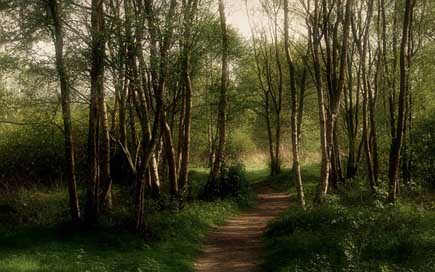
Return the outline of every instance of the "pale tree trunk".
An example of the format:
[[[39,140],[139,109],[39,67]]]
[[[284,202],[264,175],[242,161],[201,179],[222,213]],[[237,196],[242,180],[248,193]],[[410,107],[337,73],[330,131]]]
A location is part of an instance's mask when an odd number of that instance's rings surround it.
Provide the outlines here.
[[[330,163],[327,144],[327,134],[325,100],[322,75],[319,49],[321,44],[321,38],[319,28],[320,19],[319,0],[314,0],[314,8],[313,21],[308,23],[309,33],[309,44],[311,51],[313,60],[314,78],[317,92],[319,113],[320,131],[321,153],[321,171],[320,182],[316,197],[316,202],[322,203],[324,200],[328,191],[329,175],[329,171]]]
[[[290,51],[289,33],[289,29],[288,0],[284,0],[284,37],[286,56],[289,68],[290,76],[291,107],[291,133],[292,143],[293,165],[293,170],[294,178],[296,185],[299,204],[305,210],[305,201],[303,183],[302,179],[300,162],[299,153],[299,135],[300,137],[299,128],[300,128],[298,120],[299,106],[300,106],[296,86],[296,74],[295,67]]]
[[[227,92],[229,79],[228,58],[228,52],[229,48],[227,28],[224,2],[223,0],[219,0],[219,7],[220,21],[222,33],[222,69],[221,82],[219,103],[218,110],[218,145],[216,151],[215,158],[209,180],[209,182],[215,182],[221,171],[224,163],[225,146],[226,136],[226,120]]]
[[[112,209],[112,181],[110,167],[111,157],[109,124],[108,119],[107,108],[105,100],[104,86],[103,84],[99,90],[99,98],[100,120],[101,124],[100,126],[101,130],[100,134],[101,140],[100,152],[101,156],[101,176],[100,180],[101,186],[101,194],[100,201],[101,209]]]
[[[141,86],[138,90],[142,111],[146,117],[144,125],[147,133],[143,136],[148,139],[148,145],[152,145],[154,150],[150,153],[149,165],[147,167],[149,174],[149,181],[153,198],[158,199],[160,196],[160,177],[158,169],[158,160],[157,155],[158,151],[157,146],[159,142],[155,137],[160,137],[155,131],[151,131],[150,123],[151,123],[150,109],[152,108],[152,99],[151,95],[152,83],[152,79],[150,79],[150,75],[147,71],[142,46],[142,42],[144,35],[141,25],[137,24],[135,36],[136,37],[135,46],[135,50],[139,65],[137,73],[139,78],[137,80]],[[138,4],[139,9],[136,14],[137,19],[141,16],[142,5]],[[136,65],[136,62],[133,66],[133,69]]]
[[[68,81],[68,77],[64,61],[64,40],[63,27],[61,19],[61,7],[58,5],[57,0],[48,0],[49,8],[48,12],[51,16],[53,29],[53,39],[55,47],[56,57],[56,66],[60,82],[62,114],[64,126],[65,163],[65,172],[68,183],[69,202],[70,212],[72,222],[76,224],[80,222],[80,211],[77,190],[75,171],[75,167],[74,148],[72,132],[71,107],[71,92]]]

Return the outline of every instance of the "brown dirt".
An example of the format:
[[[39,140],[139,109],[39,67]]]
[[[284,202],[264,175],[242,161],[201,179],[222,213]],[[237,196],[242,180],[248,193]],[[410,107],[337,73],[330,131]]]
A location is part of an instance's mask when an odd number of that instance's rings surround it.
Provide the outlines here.
[[[269,222],[278,216],[288,208],[289,204],[289,195],[286,193],[275,192],[266,183],[256,187],[258,202],[257,206],[249,211],[229,220],[222,226],[217,228],[210,233],[195,264],[195,272],[254,272],[261,271],[259,266],[262,262],[261,258],[262,254],[262,236]]]

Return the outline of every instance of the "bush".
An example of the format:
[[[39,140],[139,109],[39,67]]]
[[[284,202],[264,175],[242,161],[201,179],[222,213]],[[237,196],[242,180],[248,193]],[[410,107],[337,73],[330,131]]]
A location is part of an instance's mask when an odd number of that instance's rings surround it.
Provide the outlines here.
[[[0,160],[0,182],[7,183],[6,187],[13,189],[25,185],[32,185],[36,184],[53,185],[61,183],[64,172],[65,157],[64,152],[64,139],[62,131],[57,127],[49,123],[45,124],[40,123],[27,126],[11,127],[5,127],[0,129],[0,157],[5,159]],[[87,172],[86,150],[86,128],[77,126],[74,130],[75,134],[74,136],[76,167],[77,175],[79,179]]]
[[[201,197],[204,199],[211,199],[233,197],[242,199],[249,194],[250,190],[250,185],[246,177],[246,170],[244,164],[240,162],[223,169],[223,174],[214,181],[209,181],[204,187]]]
[[[435,122],[435,112],[432,117],[417,125],[415,129],[412,132],[412,139],[414,139],[412,142],[412,153],[414,157],[413,164],[413,172],[418,179],[431,187],[435,189]]]
[[[0,161],[0,171],[5,179],[12,179],[17,178],[21,180],[30,179],[47,183],[47,180],[57,179],[62,175],[64,157],[63,154],[63,142],[62,133],[53,128],[30,128],[24,127],[16,130],[1,132],[5,134],[4,138],[0,143],[0,152],[1,156],[9,159]]]

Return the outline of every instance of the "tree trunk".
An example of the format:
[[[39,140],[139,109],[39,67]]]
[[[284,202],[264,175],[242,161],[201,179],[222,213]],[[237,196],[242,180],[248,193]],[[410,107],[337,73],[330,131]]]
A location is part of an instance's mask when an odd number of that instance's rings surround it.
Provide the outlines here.
[[[224,162],[225,147],[226,135],[226,117],[227,95],[228,84],[229,80],[228,57],[229,44],[228,39],[225,10],[224,2],[223,0],[219,0],[219,8],[220,20],[222,35],[222,69],[221,82],[219,103],[218,110],[218,145],[216,150],[215,159],[212,170],[210,174],[209,182],[214,182],[219,175],[222,169]]]
[[[105,55],[104,20],[104,12],[103,8],[104,0],[92,0],[91,13],[92,58],[91,71],[91,101],[90,112],[89,135],[89,158],[90,178],[88,182],[86,213],[85,211],[86,222],[91,224],[96,222],[98,217],[100,200],[99,193],[100,182],[99,151],[99,125],[100,115],[102,111],[99,107],[103,104],[99,101],[101,97],[100,95],[104,90],[104,69]],[[105,172],[104,168],[101,172]]]
[[[180,171],[179,181],[179,185],[182,190],[185,190],[188,185],[188,179],[190,155],[191,136],[192,120],[192,82],[190,72],[191,74],[191,53],[192,47],[190,43],[191,41],[191,29],[197,10],[198,0],[189,0],[184,6],[186,7],[184,25],[185,30],[184,35],[184,67],[183,80],[185,87],[185,105],[184,126],[182,151]]]
[[[163,134],[164,144],[165,142],[164,150],[168,168],[169,181],[170,187],[170,193],[173,197],[178,195],[178,188],[177,171],[176,167],[175,152],[172,137],[171,129],[169,125],[165,119],[164,119],[162,124]]]
[[[264,99],[265,103],[264,108],[265,106],[265,111],[266,125],[268,140],[269,151],[270,161],[270,176],[274,176],[277,174],[276,171],[276,166],[274,149],[273,144],[272,130],[270,116],[270,112],[269,93],[265,91],[265,97]]]
[[[323,202],[328,191],[329,179],[330,158],[328,153],[327,138],[326,116],[325,101],[322,76],[319,50],[321,43],[321,38],[319,28],[320,15],[319,8],[319,0],[314,0],[314,9],[313,22],[311,26],[309,24],[309,42],[312,53],[314,72],[314,79],[317,91],[319,114],[320,130],[321,152],[321,169],[320,182],[316,197],[316,202],[321,203]]]
[[[53,27],[53,37],[56,54],[56,66],[60,82],[62,114],[64,126],[65,166],[65,172],[68,183],[69,203],[71,219],[73,223],[77,224],[80,220],[80,212],[75,173],[75,167],[74,148],[72,132],[71,107],[71,92],[68,84],[68,77],[64,61],[63,51],[64,49],[64,39],[63,28],[61,19],[61,7],[58,5],[57,0],[49,0],[49,13],[51,16]]]
[[[100,151],[101,157],[101,176],[100,181],[102,190],[100,200],[101,209],[112,209],[112,183],[110,163],[111,161],[110,136],[107,109],[105,98],[104,86],[103,84],[99,90],[99,102],[101,129],[101,135],[100,133],[101,141]]]
[[[412,7],[411,0],[406,0],[404,17],[403,21],[402,38],[400,50],[400,86],[398,106],[398,112],[396,130],[395,136],[392,140],[390,152],[389,171],[389,201],[393,203],[396,201],[399,182],[399,176],[400,156],[403,140],[403,135],[405,127],[405,121],[406,115],[405,110],[405,106],[407,94],[407,69],[410,64],[410,58],[407,65],[407,51],[408,39],[411,34],[409,30],[411,22]]]
[[[302,179],[300,163],[299,154],[299,127],[298,117],[299,109],[298,98],[296,86],[296,73],[295,68],[290,51],[289,33],[289,29],[288,0],[284,0],[284,29],[285,49],[287,61],[289,67],[290,79],[291,105],[291,124],[293,164],[293,168],[294,180],[296,184],[299,205],[305,210],[305,201],[303,183]]]

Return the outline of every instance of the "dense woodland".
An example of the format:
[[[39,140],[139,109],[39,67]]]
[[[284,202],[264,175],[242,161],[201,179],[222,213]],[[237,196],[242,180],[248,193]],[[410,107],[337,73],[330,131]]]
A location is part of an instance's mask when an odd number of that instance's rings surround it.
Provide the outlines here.
[[[435,271],[435,72],[435,2],[431,0],[257,0],[255,6],[248,0],[0,0],[0,271],[139,271],[191,271],[197,249],[210,227],[255,204],[253,183],[263,181],[290,193],[290,210],[270,225],[265,236],[266,259],[264,271]],[[243,34],[227,20],[234,5],[246,13],[251,32]],[[134,258],[124,252],[101,253],[95,245],[101,237],[112,250],[128,251],[134,247]],[[77,250],[87,250],[88,260],[75,262],[68,256]],[[42,241],[56,240],[53,235],[60,231],[70,239],[47,247]],[[56,270],[56,258],[63,259],[60,270]]]

